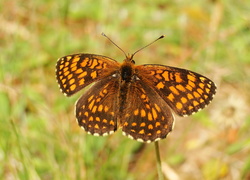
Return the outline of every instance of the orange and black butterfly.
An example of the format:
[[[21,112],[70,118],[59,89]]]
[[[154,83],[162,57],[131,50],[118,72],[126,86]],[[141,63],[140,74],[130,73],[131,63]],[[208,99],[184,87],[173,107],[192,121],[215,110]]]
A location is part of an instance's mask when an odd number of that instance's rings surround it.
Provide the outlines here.
[[[159,140],[166,137],[173,127],[174,119],[172,111],[181,116],[187,116],[199,111],[208,105],[211,101],[216,92],[216,86],[210,79],[197,73],[188,70],[162,65],[153,64],[139,65],[135,65],[133,58],[135,53],[130,56],[128,54],[122,64],[115,60],[105,56],[90,54],[78,54],[68,55],[59,59],[56,66],[56,76],[60,89],[66,96],[70,96],[74,94],[90,84],[94,82],[93,86],[84,93],[77,102],[75,112],[78,123],[83,128],[90,134],[97,136],[104,136],[114,133],[118,128],[122,129],[124,135],[141,142],[151,142]],[[159,39],[165,36],[161,36]]]

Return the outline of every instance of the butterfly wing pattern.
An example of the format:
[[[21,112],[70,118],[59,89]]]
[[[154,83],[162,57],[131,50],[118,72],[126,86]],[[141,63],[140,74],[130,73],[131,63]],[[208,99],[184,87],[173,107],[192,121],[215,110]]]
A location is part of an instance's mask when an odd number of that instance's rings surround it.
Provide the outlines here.
[[[165,138],[172,129],[174,118],[170,109],[167,103],[151,88],[139,80],[134,83],[131,86],[128,93],[126,110],[124,110],[122,128],[123,134],[131,138],[141,142],[150,142]]]
[[[119,90],[118,86],[118,82],[116,78],[109,77],[95,83],[77,102],[75,112],[77,119],[79,125],[84,128],[84,130],[90,134],[98,136],[100,135],[105,136],[114,133],[117,129],[117,115],[116,111],[118,103],[118,90]]]
[[[66,96],[70,96],[74,94],[85,87],[93,82],[104,78],[114,73],[114,71],[119,70],[119,63],[112,59],[107,57],[98,55],[90,54],[75,54],[69,55],[58,59],[56,67],[56,73],[57,81],[61,90]]]
[[[179,68],[160,65],[142,65],[136,67],[137,73],[139,78],[146,84],[154,89],[168,104],[175,113],[181,116],[187,116],[199,111],[208,105],[212,101],[213,97],[216,92],[216,85],[209,79],[197,73],[184,69]]]
[[[82,95],[76,104],[75,114],[79,125],[88,133],[97,136],[103,136],[111,134],[121,127],[124,135],[141,142],[153,142],[165,138],[173,128],[174,120],[172,111],[181,116],[188,116],[202,109],[211,102],[216,91],[216,86],[211,80],[197,73],[187,70],[174,67],[153,64],[145,65],[134,65],[133,56],[127,56],[123,63],[119,63],[112,59],[104,56],[91,54],[74,54],[60,58],[57,63],[56,68],[56,75],[59,86],[62,92],[67,96],[74,94],[88,85],[94,82],[96,83]]]

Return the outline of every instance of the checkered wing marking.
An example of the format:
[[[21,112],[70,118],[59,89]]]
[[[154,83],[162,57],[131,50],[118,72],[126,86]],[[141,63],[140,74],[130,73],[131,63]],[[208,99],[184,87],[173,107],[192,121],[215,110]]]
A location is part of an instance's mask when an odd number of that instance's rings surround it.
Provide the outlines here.
[[[56,76],[59,86],[61,90],[65,95],[69,96],[77,92],[91,83],[98,80],[106,77],[114,73],[114,71],[118,70],[119,68],[119,63],[112,59],[107,57],[98,55],[90,54],[76,54],[72,55],[69,55],[58,59],[56,66]]]
[[[110,134],[117,130],[117,117],[116,108],[118,107],[117,100],[119,86],[117,78],[109,77],[101,80],[96,83],[77,101],[76,106],[76,111],[75,109],[76,116],[79,126],[83,127],[87,133],[98,136],[100,135],[102,136]]]
[[[124,118],[120,121],[123,122],[122,126],[122,130],[124,134],[133,139],[143,142],[147,142],[147,143],[159,140],[165,138],[172,129],[174,118],[170,109],[168,105],[155,91],[145,84],[139,80],[131,84],[129,91],[127,95],[127,105],[125,110],[122,116]]]
[[[203,108],[210,103],[213,97],[216,92],[216,87],[214,83],[209,79],[201,75],[191,71],[183,69],[172,67],[160,65],[141,65],[136,67],[136,72],[139,78],[146,84],[151,87],[154,87],[154,89],[168,104],[174,111],[177,114],[181,116],[190,115],[198,111]]]

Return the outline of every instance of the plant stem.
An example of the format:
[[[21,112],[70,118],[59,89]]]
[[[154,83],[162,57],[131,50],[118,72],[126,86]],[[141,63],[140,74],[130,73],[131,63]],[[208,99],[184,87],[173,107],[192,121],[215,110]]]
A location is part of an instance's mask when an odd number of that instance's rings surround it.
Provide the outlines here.
[[[158,178],[158,180],[163,180],[163,175],[162,171],[161,162],[160,154],[158,141],[156,141],[155,143],[154,141],[155,146],[155,150],[157,163]]]

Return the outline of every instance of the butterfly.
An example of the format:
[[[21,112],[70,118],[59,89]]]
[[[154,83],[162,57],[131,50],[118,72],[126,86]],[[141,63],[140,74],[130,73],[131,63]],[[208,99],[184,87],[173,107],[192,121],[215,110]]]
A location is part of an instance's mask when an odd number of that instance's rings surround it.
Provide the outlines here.
[[[123,62],[120,63],[113,59],[105,56],[93,54],[84,54],[84,53],[68,55],[58,59],[56,66],[56,78],[61,91],[67,96],[71,96],[91,84],[93,84],[79,99],[76,104],[75,113],[78,124],[87,132],[95,136],[104,136],[114,133],[117,129],[121,129],[126,136],[137,141],[150,143],[165,138],[173,128],[174,120],[173,112],[180,116],[187,116],[197,112],[207,106],[213,98],[216,92],[216,86],[211,80],[204,76],[186,69],[155,64],[135,65],[134,56],[139,50],[131,55],[127,55]],[[163,35],[156,40],[163,38]]]

